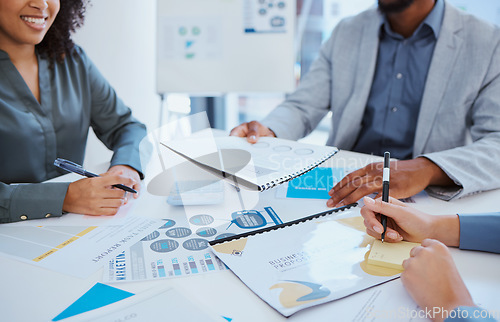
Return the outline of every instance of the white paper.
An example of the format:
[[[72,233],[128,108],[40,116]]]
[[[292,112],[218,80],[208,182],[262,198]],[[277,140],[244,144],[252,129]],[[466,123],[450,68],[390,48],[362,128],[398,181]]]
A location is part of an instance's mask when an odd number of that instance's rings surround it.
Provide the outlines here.
[[[105,322],[130,321],[158,321],[164,319],[171,321],[227,321],[221,316],[216,314],[209,308],[198,302],[193,301],[181,291],[175,288],[168,288],[163,287],[156,288],[137,294],[125,299],[95,310],[90,311],[64,320],[69,322],[82,321]]]
[[[128,217],[122,225],[118,226],[19,226],[7,224],[0,225],[0,254],[28,263],[73,276],[84,278],[95,272],[107,262],[108,258],[111,258],[121,251],[127,244],[133,244],[151,232],[158,224],[158,220],[139,217]]]
[[[199,162],[229,173],[266,189],[296,177],[324,162],[338,151],[335,147],[312,145],[299,142],[275,138],[265,137],[260,138],[258,143],[250,144],[244,138],[234,137],[215,137],[203,138],[195,133],[185,140],[163,141],[161,143],[178,152]],[[203,158],[218,152],[224,157],[223,151],[230,151],[227,158],[221,157],[222,166],[218,159],[207,161]],[[246,157],[247,161],[241,161]],[[229,162],[232,166],[228,167]]]
[[[306,310],[298,312],[289,318],[289,321],[319,321],[324,320],[325,316],[335,316],[335,321],[372,322],[399,321],[410,321],[414,322],[423,321],[430,321],[425,316],[425,311],[422,311],[409,295],[402,284],[400,279],[396,279],[369,289],[365,290],[339,300],[322,305]]]
[[[253,292],[286,317],[302,309],[344,297],[398,277],[401,271],[374,267],[365,262],[373,238],[365,235],[361,217],[333,220],[333,217],[324,217],[318,219],[255,235],[212,246],[214,252]]]

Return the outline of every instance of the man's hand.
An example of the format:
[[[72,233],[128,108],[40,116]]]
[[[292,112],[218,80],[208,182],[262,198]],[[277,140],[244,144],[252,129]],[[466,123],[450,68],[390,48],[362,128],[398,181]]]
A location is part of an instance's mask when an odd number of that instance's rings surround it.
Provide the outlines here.
[[[412,160],[396,161],[390,162],[390,195],[398,199],[409,197],[418,193],[430,185],[448,185],[453,184],[452,180],[435,164],[426,158],[420,157]],[[345,205],[356,202],[363,197],[373,193],[381,193],[383,184],[383,162],[378,162],[370,164],[347,175],[330,190],[329,194],[332,198],[328,200],[327,206],[332,207]]]
[[[275,133],[271,130],[257,121],[253,121],[249,122],[243,123],[232,129],[230,133],[231,136],[246,137],[248,142],[253,144],[257,142],[260,137],[276,137]]]
[[[432,311],[434,307],[450,311],[459,306],[475,306],[475,305],[465,285],[458,272],[448,249],[445,245],[436,240],[430,239],[425,239],[420,246],[413,248],[410,253],[410,258],[405,260],[403,264],[404,271],[401,275],[401,279],[408,292],[421,308],[427,308]],[[442,321],[444,317],[439,315],[433,318],[437,321]]]

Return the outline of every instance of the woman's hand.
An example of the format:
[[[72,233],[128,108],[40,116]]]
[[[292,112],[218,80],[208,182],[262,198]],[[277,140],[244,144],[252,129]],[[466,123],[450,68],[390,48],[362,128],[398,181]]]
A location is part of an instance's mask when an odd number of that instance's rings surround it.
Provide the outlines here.
[[[429,215],[407,205],[398,200],[391,197],[389,199],[389,203],[384,202],[379,198],[375,200],[365,196],[364,201],[365,205],[361,210],[367,233],[371,236],[380,239],[383,227],[380,221],[380,214],[387,215],[387,228],[385,240],[391,242],[397,242],[403,240],[414,242],[421,242],[426,238],[432,238],[437,239],[449,246],[459,246],[459,220],[457,215],[445,215],[439,216]]]
[[[123,165],[117,165],[112,167],[105,173],[100,175],[102,176],[113,175],[120,175],[131,179],[134,180],[134,184],[130,186],[133,189],[137,191],[137,193],[136,194],[130,193],[127,194],[127,197],[131,195],[136,199],[139,195],[139,192],[141,188],[140,179],[139,173],[133,168],[129,166]]]
[[[401,279],[408,292],[421,308],[426,308],[433,311],[433,308],[439,308],[441,314],[445,310],[451,311],[459,306],[475,306],[467,289],[457,270],[450,253],[447,247],[439,241],[431,239],[425,239],[420,246],[413,248],[410,253],[410,258],[405,260],[403,264],[404,271],[401,276]],[[439,314],[433,317],[435,320],[440,321],[447,317]]]
[[[138,172],[131,167],[120,165],[111,167],[106,173],[104,173],[99,177],[81,179],[70,184],[67,191],[63,206],[64,211],[89,215],[115,215],[120,207],[128,202],[128,196],[133,194],[135,199],[138,194],[129,193],[123,190],[112,186],[116,184],[122,184],[132,188],[139,192],[140,188],[140,178]]]

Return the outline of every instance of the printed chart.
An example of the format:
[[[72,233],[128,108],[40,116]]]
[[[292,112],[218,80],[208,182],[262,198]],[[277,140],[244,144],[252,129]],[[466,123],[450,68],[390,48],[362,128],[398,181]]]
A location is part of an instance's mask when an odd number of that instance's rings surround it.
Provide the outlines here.
[[[135,243],[153,230],[158,224],[158,220],[136,217],[127,217],[122,226],[105,226],[101,227],[95,226],[19,226],[6,224],[0,226],[0,252],[15,259],[63,273],[83,278],[97,271],[109,258],[113,258],[126,245]]]
[[[198,214],[188,218],[164,219],[164,223],[153,232],[122,252],[109,262],[108,268],[105,272],[103,278],[104,282],[121,282],[178,277],[220,271],[228,268],[209,250],[209,241],[232,236],[244,232],[268,226],[274,226],[283,222],[270,206],[261,209],[236,211],[230,214],[231,219],[226,221],[221,225],[221,220],[209,214]]]

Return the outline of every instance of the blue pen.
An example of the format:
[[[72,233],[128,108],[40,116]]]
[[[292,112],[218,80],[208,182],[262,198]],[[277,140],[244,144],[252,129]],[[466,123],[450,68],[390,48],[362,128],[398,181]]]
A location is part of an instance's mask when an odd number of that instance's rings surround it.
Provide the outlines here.
[[[70,161],[61,158],[57,158],[54,162],[54,165],[60,168],[69,172],[72,172],[90,178],[95,177],[99,177],[99,175],[95,174],[84,169],[82,166]],[[112,186],[123,190],[125,190],[124,191],[133,193],[137,193],[137,191],[133,189],[122,184],[116,184]]]

